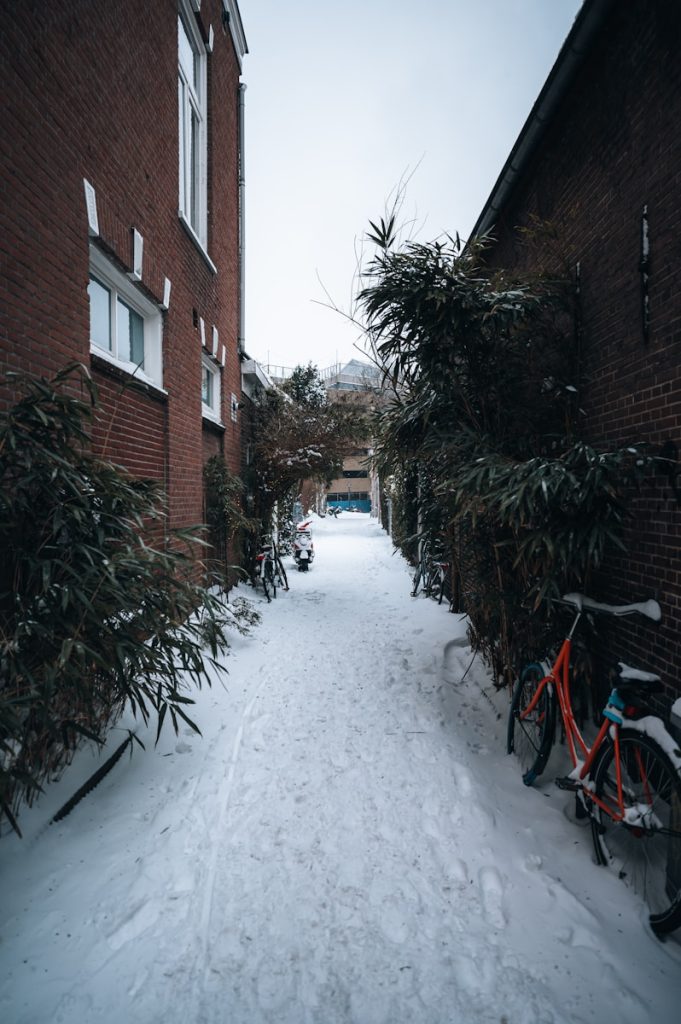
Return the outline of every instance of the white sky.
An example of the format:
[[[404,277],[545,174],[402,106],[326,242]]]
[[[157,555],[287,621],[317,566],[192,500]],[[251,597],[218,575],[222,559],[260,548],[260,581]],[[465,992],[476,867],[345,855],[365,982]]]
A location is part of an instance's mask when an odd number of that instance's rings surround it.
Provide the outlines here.
[[[468,236],[570,29],[582,0],[423,0],[418,4],[401,0],[239,0],[250,54],[245,57],[243,78],[246,85],[246,350],[261,361],[290,366],[311,360],[321,367],[353,357],[359,330],[325,306],[324,285],[338,307],[350,309],[358,245],[371,220],[380,217],[394,188],[412,173],[403,208],[403,220],[415,219],[419,239],[426,242],[444,231]]]

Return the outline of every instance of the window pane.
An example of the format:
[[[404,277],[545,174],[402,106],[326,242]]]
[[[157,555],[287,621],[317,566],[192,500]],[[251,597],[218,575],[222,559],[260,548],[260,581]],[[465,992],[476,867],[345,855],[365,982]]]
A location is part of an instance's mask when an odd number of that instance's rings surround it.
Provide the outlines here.
[[[190,155],[191,163],[190,200],[189,211],[191,224],[198,233],[200,224],[199,211],[199,143],[200,138],[199,123],[196,114],[192,108],[191,119],[191,124]]]
[[[110,306],[111,295],[109,289],[91,275],[88,287],[88,291],[90,302],[90,335],[92,343],[107,351],[111,351]]]
[[[137,365],[144,370],[144,320],[137,312],[130,310],[130,337],[131,361]]]
[[[117,305],[117,355],[120,360],[134,363],[143,369],[144,363],[144,327],[142,317],[118,298]]]
[[[202,400],[203,404],[211,408],[213,405],[213,376],[209,369],[204,364],[202,367]]]
[[[187,208],[186,195],[186,148],[187,144],[186,133],[186,104],[185,99],[186,87],[180,77],[178,94],[179,98],[179,188],[180,208],[184,214]]]
[[[202,45],[192,32],[192,24],[180,16],[178,23],[178,52],[179,66],[178,83],[179,171],[179,191],[180,211],[200,239],[205,242],[206,188],[203,157],[205,153],[207,113],[205,90],[204,86],[206,55]]]
[[[187,80],[190,84],[194,85],[196,77],[195,56],[193,48],[187,31],[181,17],[178,17],[178,34],[179,64]]]

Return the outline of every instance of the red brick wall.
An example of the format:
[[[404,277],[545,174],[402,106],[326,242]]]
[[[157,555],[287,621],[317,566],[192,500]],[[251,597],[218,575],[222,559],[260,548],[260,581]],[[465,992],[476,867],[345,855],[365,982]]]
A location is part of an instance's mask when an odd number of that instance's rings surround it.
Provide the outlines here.
[[[92,371],[100,402],[93,430],[93,439],[96,449],[113,462],[123,465],[136,476],[153,478],[163,485],[166,479],[167,445],[166,431],[167,403],[156,390],[139,385],[130,386],[128,375],[111,369],[105,362],[94,357]]]
[[[583,359],[580,386],[587,438],[600,446],[644,440],[656,446],[669,439],[681,446],[681,123],[681,6],[674,0],[639,0],[614,7],[494,230],[498,240],[489,257],[494,264],[521,268],[565,264],[573,273],[579,261],[582,281]],[[662,606],[663,622],[659,627],[637,626],[630,618],[610,631],[609,653],[637,666],[659,672],[667,680],[669,697],[681,690],[681,643],[678,626],[681,609],[681,509],[661,476],[630,502],[634,517],[627,537],[628,551],[625,557],[613,557],[601,581],[601,599],[620,602],[655,596]],[[641,213],[647,204],[650,235],[650,335],[647,345],[642,334],[640,257]],[[550,221],[558,234],[555,248],[539,242],[529,248],[521,245],[518,228],[530,226],[532,216]]]
[[[239,469],[239,429],[230,419],[229,396],[241,393],[237,341],[239,307],[238,222],[238,106],[239,66],[230,34],[222,29],[220,0],[202,0],[200,19],[206,39],[212,24],[215,48],[208,58],[208,253],[218,272],[212,270],[178,219],[178,161],[177,0],[121,0],[107,5],[84,0],[55,0],[51,3],[3,3],[0,22],[0,375],[10,367],[50,376],[72,358],[89,365],[88,236],[83,177],[95,187],[102,248],[125,270],[131,270],[133,226],[144,236],[143,291],[158,304],[162,299],[165,276],[172,282],[170,308],[163,318],[163,393],[136,386],[121,389],[120,375],[95,357],[93,369],[103,400],[102,422],[114,415],[114,426],[108,435],[114,457],[136,473],[163,479],[168,489],[171,527],[199,522],[202,516],[203,433],[200,396],[201,344],[196,318],[204,318],[208,345],[215,324],[227,353],[222,383],[225,454],[234,472]],[[102,443],[108,429],[97,428],[94,441]]]

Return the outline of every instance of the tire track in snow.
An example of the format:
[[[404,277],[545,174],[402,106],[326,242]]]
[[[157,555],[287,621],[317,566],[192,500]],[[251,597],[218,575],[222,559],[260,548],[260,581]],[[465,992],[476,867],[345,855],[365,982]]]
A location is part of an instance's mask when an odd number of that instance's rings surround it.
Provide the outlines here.
[[[224,788],[224,794],[220,802],[217,820],[209,825],[214,839],[211,846],[207,877],[205,879],[199,926],[198,949],[195,954],[192,973],[194,996],[190,1005],[200,1008],[196,1018],[201,1020],[201,1010],[209,967],[208,946],[219,854],[221,849],[220,841],[233,790],[236,769],[240,754],[245,730],[266,679],[264,675],[243,712],[233,744],[228,773]]]

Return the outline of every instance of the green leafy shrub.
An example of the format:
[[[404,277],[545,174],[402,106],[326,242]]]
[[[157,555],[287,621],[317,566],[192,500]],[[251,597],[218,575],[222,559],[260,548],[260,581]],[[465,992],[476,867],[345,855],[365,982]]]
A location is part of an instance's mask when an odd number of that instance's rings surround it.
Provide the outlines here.
[[[445,535],[453,538],[452,558],[459,571],[472,642],[483,652],[499,682],[511,683],[520,663],[545,647],[555,626],[551,600],[569,589],[586,589],[609,548],[621,543],[628,496],[650,466],[642,446],[613,446],[609,451],[597,451],[579,438],[579,368],[574,294],[566,281],[539,276],[518,280],[484,266],[484,241],[462,246],[458,238],[395,247],[394,223],[371,225],[378,250],[367,268],[358,300],[372,347],[394,387],[394,398],[380,419],[375,447],[377,467],[384,477],[395,475],[402,483],[403,510],[396,515],[399,542],[407,555],[413,558],[413,540],[402,525],[417,518],[421,533],[433,548]],[[413,510],[414,481],[418,480],[418,518]]]
[[[249,468],[249,485],[254,498],[253,512],[259,522],[261,533],[271,530],[274,508],[290,505],[300,492],[304,481],[312,480],[326,483],[339,473],[347,450],[367,436],[366,419],[361,410],[345,401],[328,402],[316,366],[295,368],[292,378],[283,385],[261,395],[255,404],[253,448],[253,460]]]
[[[11,384],[24,394],[0,419],[0,811],[18,831],[16,816],[21,801],[31,801],[46,777],[63,767],[81,736],[101,743],[107,726],[127,704],[147,722],[152,711],[158,713],[158,735],[168,715],[176,732],[180,719],[199,731],[187,714],[186,683],[210,682],[209,665],[219,670],[217,654],[227,646],[226,628],[229,622],[221,602],[196,583],[195,551],[203,542],[196,531],[178,531],[155,547],[148,538],[165,535],[164,497],[157,483],[137,479],[91,451],[88,431],[98,403],[95,388],[85,368],[70,366],[51,381],[14,376]]]
[[[206,521],[210,531],[209,536],[214,556],[209,567],[209,579],[227,587],[231,581],[230,577],[238,579],[240,572],[238,564],[243,558],[243,537],[257,533],[259,521],[247,515],[244,509],[244,485],[240,478],[231,473],[222,455],[214,455],[204,465],[204,474]],[[228,562],[230,551],[237,564],[230,566]]]

